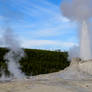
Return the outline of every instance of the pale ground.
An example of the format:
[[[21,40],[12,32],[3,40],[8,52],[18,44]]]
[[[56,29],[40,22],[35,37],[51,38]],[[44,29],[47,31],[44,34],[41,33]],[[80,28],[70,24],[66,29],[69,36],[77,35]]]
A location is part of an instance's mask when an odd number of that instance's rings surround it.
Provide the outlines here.
[[[63,71],[58,72],[56,73],[41,75],[33,77],[29,79],[19,80],[13,80],[9,82],[0,82],[0,92],[92,92],[92,67],[91,69],[92,65],[92,60],[84,63],[80,62],[71,62],[71,63],[70,67],[67,68]],[[74,61],[76,61],[75,58]]]
[[[28,79],[24,80],[19,80],[21,81],[16,80],[9,82],[1,82],[0,85],[0,92],[92,92],[92,82],[91,78],[90,80],[78,80],[80,81],[76,80],[66,80],[59,78],[54,78],[53,76],[59,73],[53,73],[55,74],[42,75],[35,77],[32,78],[27,80]]]

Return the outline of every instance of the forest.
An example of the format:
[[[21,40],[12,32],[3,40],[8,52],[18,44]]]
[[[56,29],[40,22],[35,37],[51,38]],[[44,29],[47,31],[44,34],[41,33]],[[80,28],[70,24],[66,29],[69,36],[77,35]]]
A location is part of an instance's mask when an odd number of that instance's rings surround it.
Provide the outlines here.
[[[64,69],[65,68],[70,64],[68,60],[68,52],[62,52],[58,50],[56,51],[41,50],[35,49],[24,49],[25,55],[26,56],[19,61],[20,65],[20,68],[24,74],[28,76],[32,76],[41,74],[45,74],[50,73],[57,72]],[[9,77],[10,73],[8,70],[7,62],[3,59],[5,54],[9,51],[5,48],[0,48],[0,75],[1,77],[3,71],[7,77],[8,75]]]

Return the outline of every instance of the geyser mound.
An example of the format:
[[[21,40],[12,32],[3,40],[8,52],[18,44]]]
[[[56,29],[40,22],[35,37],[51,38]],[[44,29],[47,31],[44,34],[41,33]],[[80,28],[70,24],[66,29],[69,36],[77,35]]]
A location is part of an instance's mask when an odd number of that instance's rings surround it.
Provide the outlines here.
[[[85,60],[85,61],[78,58],[73,58],[69,67],[67,68],[58,75],[60,78],[67,79],[76,80],[87,79],[91,79],[92,77],[92,70],[91,72],[92,68],[92,60]]]

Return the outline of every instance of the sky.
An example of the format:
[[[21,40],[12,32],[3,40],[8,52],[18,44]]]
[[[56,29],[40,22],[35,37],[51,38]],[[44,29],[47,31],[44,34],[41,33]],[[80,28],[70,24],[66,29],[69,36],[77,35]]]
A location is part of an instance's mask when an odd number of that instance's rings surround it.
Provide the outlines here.
[[[16,37],[20,42],[22,47],[26,48],[37,49],[57,50],[60,49],[63,51],[65,51],[69,50],[72,46],[77,45],[78,45],[77,32],[77,26],[75,21],[72,21],[63,16],[62,11],[60,8],[60,6],[62,2],[62,0],[4,0],[5,2],[5,6],[2,6],[2,0],[0,0],[0,30],[1,32],[0,37],[1,37],[3,32],[2,25],[7,26],[5,25],[9,25],[11,26],[13,30],[16,35]],[[4,20],[7,15],[10,21],[11,21],[10,24],[4,24]],[[2,12],[5,11],[6,11],[6,13]]]

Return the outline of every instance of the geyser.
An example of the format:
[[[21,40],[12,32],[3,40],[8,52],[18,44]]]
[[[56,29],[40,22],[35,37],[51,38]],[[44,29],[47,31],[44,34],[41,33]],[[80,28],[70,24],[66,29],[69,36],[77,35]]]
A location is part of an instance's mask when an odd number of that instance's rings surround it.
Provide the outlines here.
[[[89,36],[90,36],[89,33],[87,25],[85,21],[83,21],[82,26],[81,32],[80,36],[81,34],[80,39],[80,56],[82,60],[87,60],[92,58],[92,57],[91,54],[92,56],[91,51],[91,44]]]
[[[14,23],[17,23],[17,19],[19,14],[19,12],[14,11],[11,7],[12,3],[9,4],[7,0],[0,0],[1,10],[2,8],[1,13],[2,17],[3,16],[2,22],[2,26],[1,27],[3,28],[3,32],[2,39],[4,43],[3,45],[9,50],[9,53],[8,51],[4,57],[4,61],[5,59],[8,67],[8,69],[11,75],[10,78],[13,78],[20,79],[24,78],[24,72],[23,74],[21,70],[20,67],[21,69],[19,62],[21,59],[22,58],[24,57],[24,52],[19,43],[20,43],[17,36],[14,34],[14,28],[12,28],[12,24],[14,27]],[[7,77],[6,77],[4,73],[2,73],[2,77],[1,78],[5,80],[6,80]]]
[[[92,16],[92,7],[91,3],[92,5],[92,0],[68,0],[70,1],[64,0],[64,2],[62,2],[61,7],[63,15],[71,20],[79,22],[78,24],[81,24],[81,26],[80,30],[81,28],[80,33],[80,37],[79,41],[80,39],[79,43],[80,41],[79,46],[80,49],[79,54],[78,52],[77,55],[74,55],[77,57],[83,59],[81,60],[85,60],[92,59],[91,47],[89,30],[88,26],[87,25],[89,24],[87,24]],[[74,53],[72,54],[76,54],[77,53]]]
[[[77,47],[72,47],[74,48],[70,50],[69,55],[70,53],[70,57],[72,60],[70,66],[63,71],[59,76],[65,79],[74,79],[79,80],[84,79],[88,79],[92,77],[92,71],[91,73],[92,65],[92,59],[91,46],[90,31],[89,33],[88,23],[91,21],[89,21],[92,16],[92,0],[71,0],[67,1],[69,0],[64,0],[64,1],[61,5],[63,15],[73,21],[77,21],[77,23],[81,25],[78,26],[80,27],[79,30],[80,28],[79,33],[80,33],[79,46]]]
[[[5,31],[4,35],[3,36],[3,40],[4,38],[5,45],[9,50],[9,51],[4,57],[4,58],[7,62],[8,66],[8,70],[10,71],[11,75],[14,75],[12,76],[18,79],[24,78],[24,75],[19,68],[20,68],[20,66],[19,61],[20,61],[23,56],[24,58],[24,52],[20,47],[18,40],[17,41],[15,34],[14,36],[13,32],[11,28],[7,28]]]

